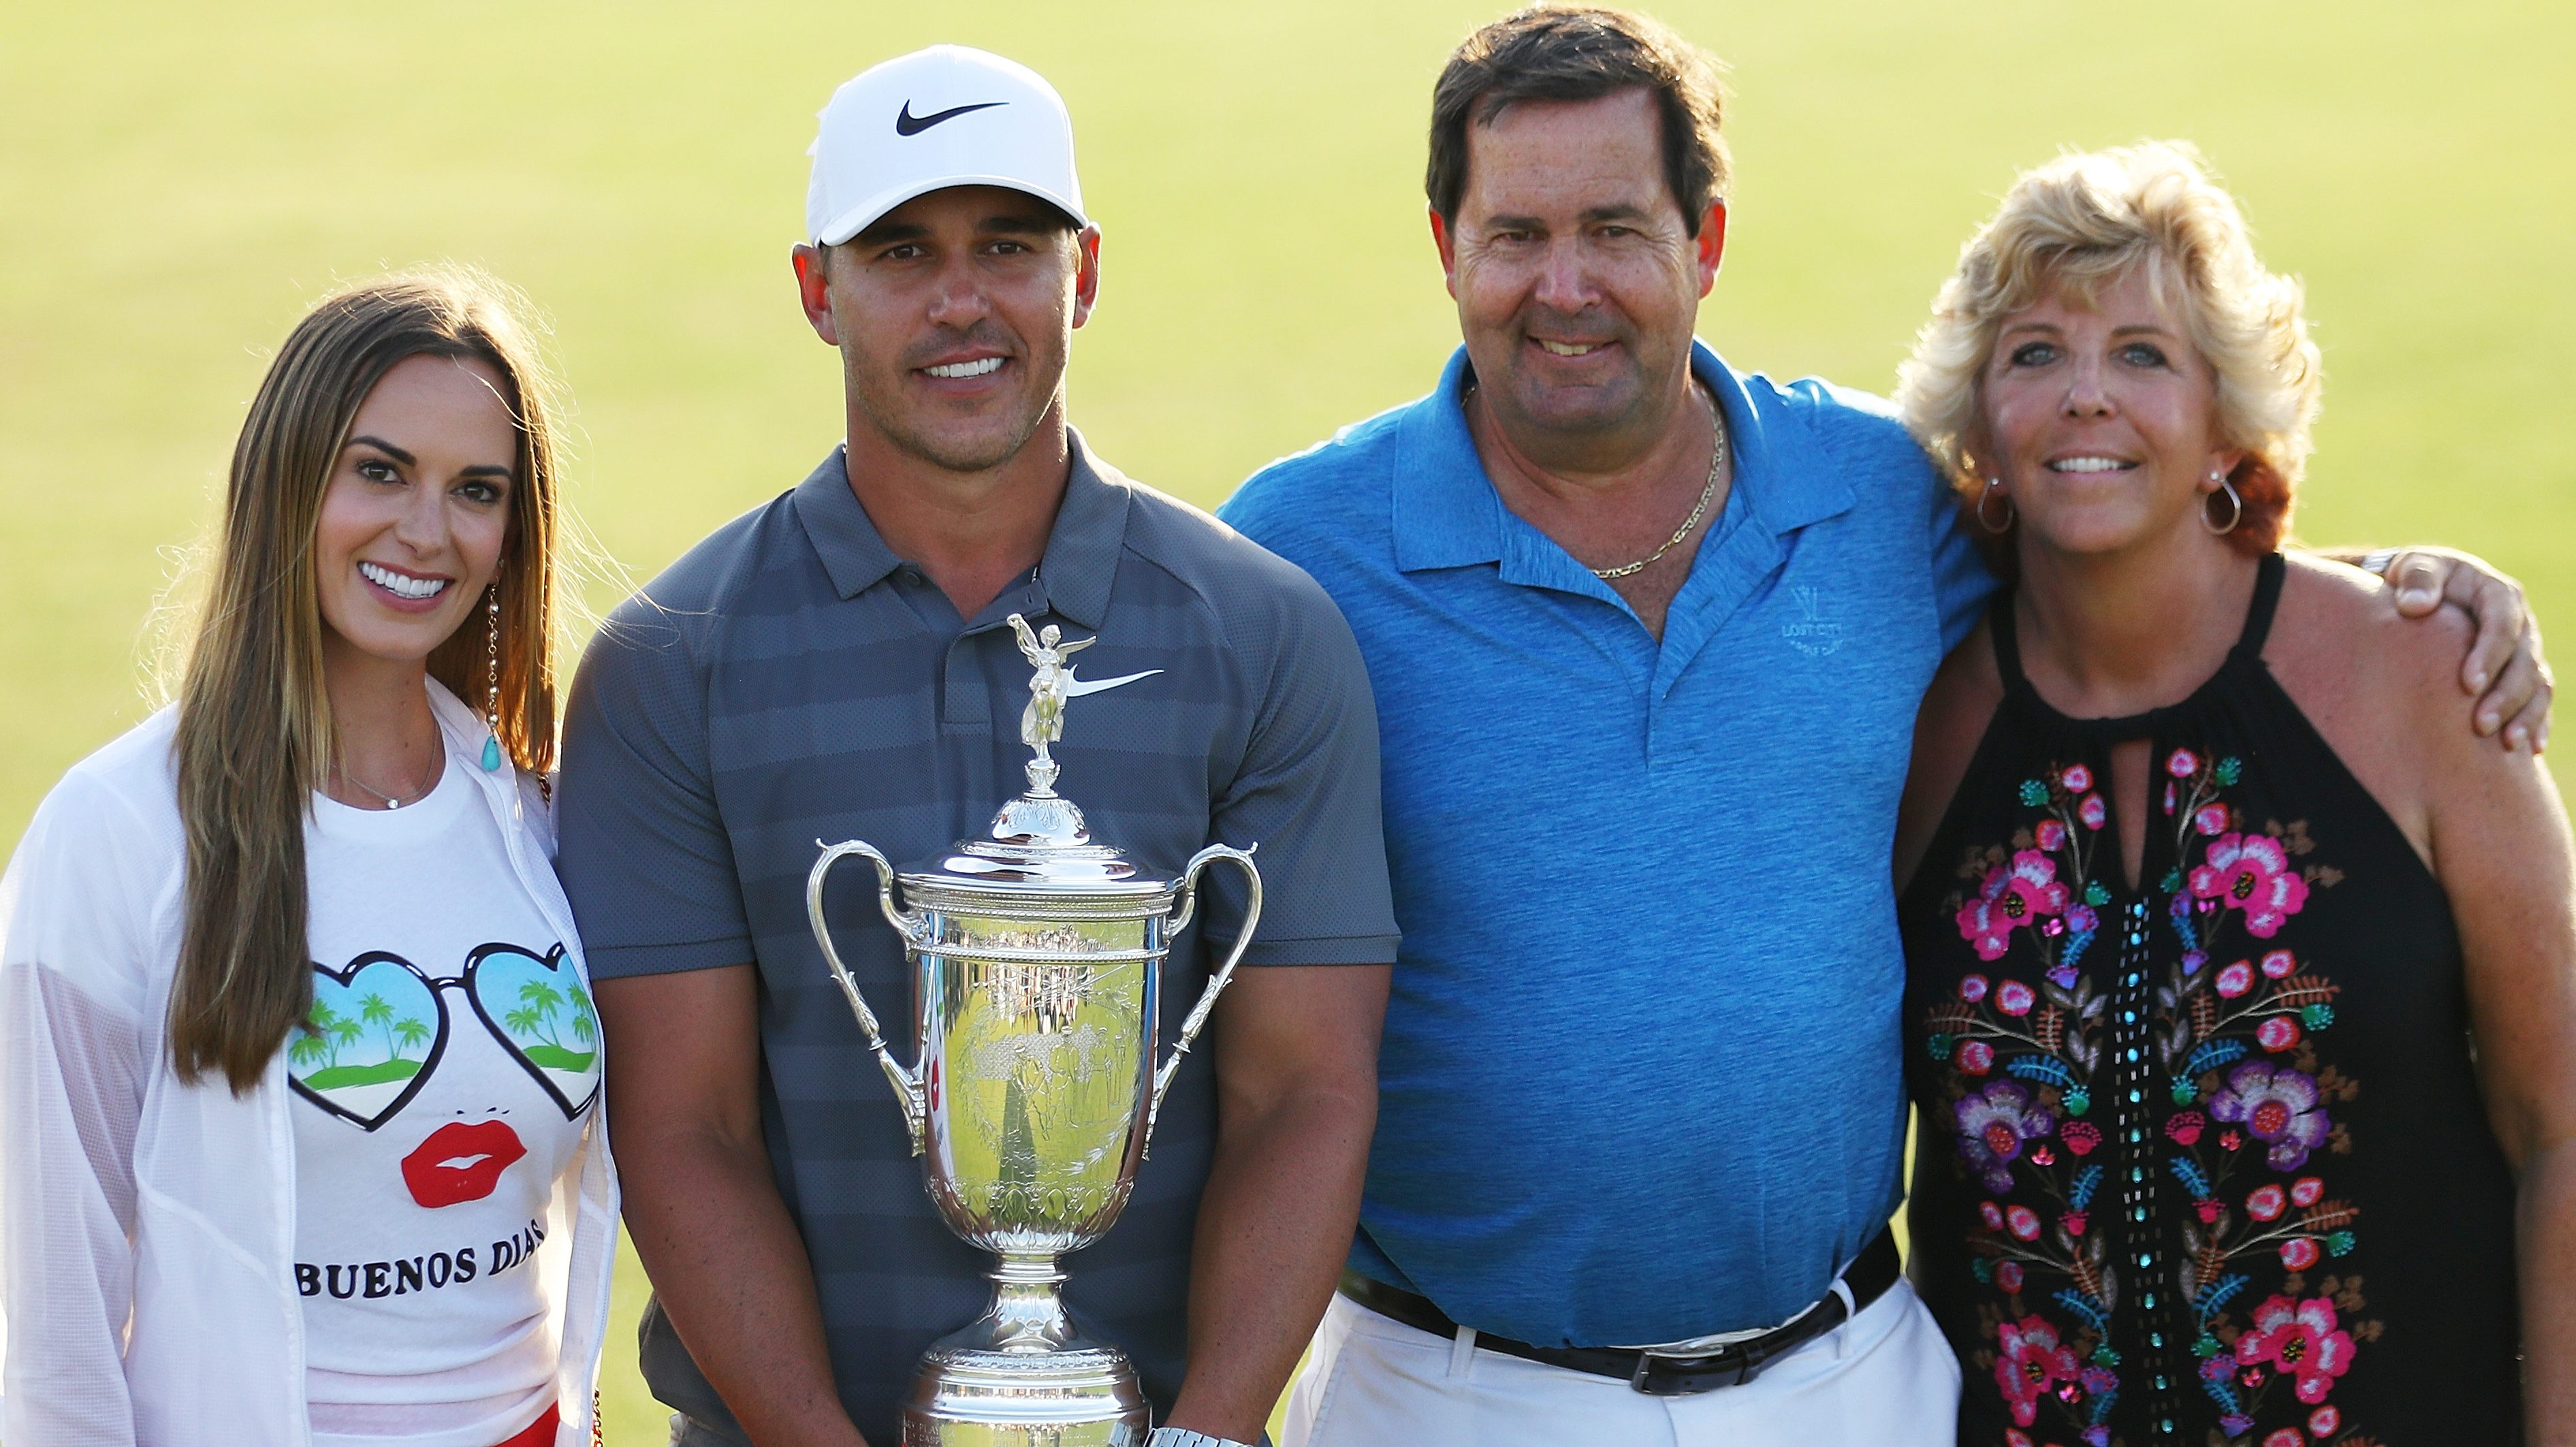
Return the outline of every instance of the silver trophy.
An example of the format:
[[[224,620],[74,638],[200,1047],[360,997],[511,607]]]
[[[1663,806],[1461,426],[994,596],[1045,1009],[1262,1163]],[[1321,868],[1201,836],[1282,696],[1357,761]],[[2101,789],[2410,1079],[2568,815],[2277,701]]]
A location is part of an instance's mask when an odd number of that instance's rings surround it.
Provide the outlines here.
[[[1078,1333],[1061,1302],[1059,1256],[1105,1236],[1126,1204],[1167,1089],[1251,940],[1261,909],[1262,885],[1249,851],[1212,844],[1170,880],[1145,875],[1117,849],[1091,841],[1081,810],[1052,789],[1060,768],[1051,756],[1068,700],[1159,673],[1079,681],[1066,658],[1097,639],[1060,643],[1056,625],[1035,632],[1018,614],[1009,618],[1034,672],[1020,737],[1033,748],[1026,793],[1002,806],[985,837],[961,841],[945,857],[899,873],[880,850],[857,840],[827,846],[808,875],[808,915],[817,940],[899,1102],[932,1199],[957,1235],[998,1255],[988,1312],[925,1353],[902,1412],[906,1447],[1142,1447],[1151,1411],[1124,1352]],[[882,914],[902,937],[913,981],[917,1055],[908,1069],[890,1055],[878,1022],[836,950],[823,912],[825,881],[836,862],[855,854],[876,865]],[[1169,1057],[1156,1066],[1161,963],[1196,908],[1200,872],[1216,860],[1240,865],[1250,883],[1245,919],[1230,951],[1187,1016]]]

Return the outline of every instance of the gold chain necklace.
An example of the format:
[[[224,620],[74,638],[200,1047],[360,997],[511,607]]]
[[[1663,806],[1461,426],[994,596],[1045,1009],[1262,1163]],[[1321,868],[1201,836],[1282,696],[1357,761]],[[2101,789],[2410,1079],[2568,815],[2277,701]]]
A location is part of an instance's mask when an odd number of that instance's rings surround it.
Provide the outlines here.
[[[1599,580],[1613,581],[1636,573],[1662,559],[1700,524],[1715,496],[1729,452],[1727,431],[1720,412],[1712,399],[1694,382],[1691,387],[1709,409],[1714,439],[1712,459],[1704,486],[1693,509],[1675,532],[1648,556],[1633,562],[1605,569],[1589,569]]]

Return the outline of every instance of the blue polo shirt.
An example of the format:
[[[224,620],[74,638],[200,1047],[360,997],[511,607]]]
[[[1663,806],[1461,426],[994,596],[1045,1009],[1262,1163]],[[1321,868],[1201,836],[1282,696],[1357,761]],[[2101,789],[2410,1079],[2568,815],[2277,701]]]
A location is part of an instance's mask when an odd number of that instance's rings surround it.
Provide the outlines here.
[[[1420,1293],[1477,1329],[1547,1345],[1643,1344],[1778,1323],[1816,1299],[1898,1205],[1903,1113],[1898,1011],[1903,969],[1890,882],[1891,843],[1916,706],[1941,656],[1967,632],[1992,584],[1937,473],[1881,401],[1822,384],[1735,374],[1702,345],[1692,365],[1723,405],[1734,449],[1734,485],[1670,611],[1660,645],[1611,588],[1503,504],[1482,470],[1459,404],[1468,373],[1462,348],[1431,396],[1371,419],[1251,477],[1219,516],[1319,580],[1355,629],[1379,707],[1385,828],[1402,942],[1381,1057],[1381,1099],[1354,1268]]]

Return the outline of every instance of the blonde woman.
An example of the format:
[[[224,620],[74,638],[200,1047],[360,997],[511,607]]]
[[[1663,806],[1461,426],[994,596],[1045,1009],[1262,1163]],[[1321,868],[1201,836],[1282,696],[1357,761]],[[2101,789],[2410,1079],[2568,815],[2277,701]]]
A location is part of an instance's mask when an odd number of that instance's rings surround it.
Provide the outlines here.
[[[476,274],[438,271],[361,284],[322,301],[291,333],[256,395],[232,462],[209,598],[175,704],[72,769],[40,807],[0,888],[0,1201],[5,1201],[5,1440],[11,1446],[280,1443],[338,1447],[530,1447],[591,1441],[592,1378],[607,1301],[617,1200],[599,1111],[600,1047],[578,941],[552,871],[545,783],[555,737],[552,628],[558,593],[555,446],[532,347],[504,292]]]
[[[1924,703],[1898,841],[1911,1092],[1924,1127],[1910,1206],[1915,1278],[1966,1368],[1960,1441],[1979,1445],[2576,1442],[2576,904],[2567,820],[2538,760],[2459,729],[2454,679],[2467,625],[2409,626],[2372,576],[2278,551],[2308,450],[2320,379],[2295,283],[2263,269],[2236,207],[2185,148],[2154,145],[2058,159],[2023,176],[1964,254],[1902,378],[1908,424],[1948,470],[2014,582],[1940,673]]]

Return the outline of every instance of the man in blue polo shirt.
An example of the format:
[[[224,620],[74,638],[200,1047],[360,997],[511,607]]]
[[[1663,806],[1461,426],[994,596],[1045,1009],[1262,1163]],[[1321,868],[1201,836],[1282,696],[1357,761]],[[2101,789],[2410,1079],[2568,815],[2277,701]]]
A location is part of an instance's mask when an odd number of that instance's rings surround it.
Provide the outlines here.
[[[1488,25],[1454,55],[1433,97],[1431,223],[1465,336],[1433,393],[1255,475],[1220,515],[1316,576],[1350,619],[1377,686],[1390,866],[1403,942],[1381,1055],[1379,1124],[1351,1267],[1290,1408],[1287,1447],[1494,1447],[1680,1443],[1866,1445],[1951,1440],[1958,1367],[1897,1269],[1885,1226],[1898,1201],[1903,1115],[1890,841],[1920,693],[1993,587],[1931,465],[1876,398],[1734,371],[1690,334],[1723,252],[1725,167],[1713,63],[1643,16],[1550,7]]]

